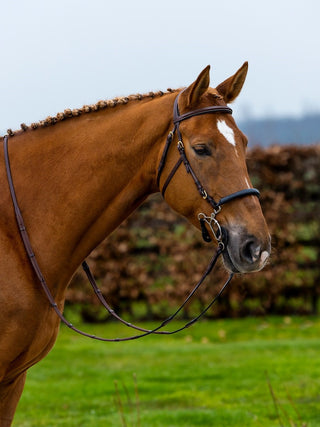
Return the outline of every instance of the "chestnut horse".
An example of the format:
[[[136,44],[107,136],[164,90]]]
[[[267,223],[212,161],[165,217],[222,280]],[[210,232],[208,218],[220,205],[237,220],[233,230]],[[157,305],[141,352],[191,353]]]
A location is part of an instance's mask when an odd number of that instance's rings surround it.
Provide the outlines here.
[[[59,309],[63,310],[67,286],[72,276],[85,257],[152,193],[158,192],[164,185],[179,156],[176,149],[177,135],[173,135],[174,144],[169,147],[158,183],[157,172],[168,133],[172,128],[172,113],[177,91],[169,91],[120,98],[84,107],[80,110],[68,110],[44,121],[30,126],[22,125],[22,130],[15,133],[9,132],[9,150],[12,175],[18,201],[38,263]],[[3,150],[0,152],[0,178],[2,185],[0,204],[0,243],[1,257],[0,304],[0,427],[10,426],[24,385],[27,369],[39,361],[50,351],[57,337],[60,320],[50,305],[29,262],[19,234],[7,181]],[[245,163],[247,139],[237,127],[231,115],[223,113],[223,107],[221,113],[196,115],[180,123],[186,157],[204,187],[216,201],[239,190],[252,188]],[[230,271],[243,273],[262,269],[270,253],[270,238],[257,196],[250,195],[229,201],[219,213],[219,221],[228,236],[223,256],[226,268]],[[224,106],[235,99],[241,91],[249,66],[245,63],[237,72],[214,89],[209,87],[209,67],[205,68],[194,82],[181,93],[179,99],[180,114],[213,106]],[[205,212],[209,217],[211,210],[206,200],[200,196],[191,175],[181,166],[171,178],[164,195],[165,200],[173,209],[199,228],[198,213]]]

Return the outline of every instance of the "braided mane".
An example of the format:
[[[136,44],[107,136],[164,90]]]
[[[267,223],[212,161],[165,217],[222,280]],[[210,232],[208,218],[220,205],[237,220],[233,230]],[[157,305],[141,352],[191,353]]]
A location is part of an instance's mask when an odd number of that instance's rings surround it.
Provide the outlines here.
[[[55,116],[49,116],[45,119],[38,122],[31,123],[31,125],[26,125],[24,122],[20,125],[23,132],[30,129],[34,130],[38,128],[50,126],[55,124],[66,119],[79,116],[83,114],[92,112],[108,108],[113,108],[117,106],[126,104],[131,101],[139,101],[148,98],[153,98],[162,96],[166,94],[178,91],[173,89],[168,88],[166,92],[161,91],[155,92],[151,92],[144,94],[135,94],[124,97],[117,97],[110,100],[101,100],[94,104],[89,105],[85,105],[81,108],[77,109],[65,109],[63,112],[59,113]],[[12,129],[8,129],[7,132],[9,136],[14,136],[18,131],[13,131]]]

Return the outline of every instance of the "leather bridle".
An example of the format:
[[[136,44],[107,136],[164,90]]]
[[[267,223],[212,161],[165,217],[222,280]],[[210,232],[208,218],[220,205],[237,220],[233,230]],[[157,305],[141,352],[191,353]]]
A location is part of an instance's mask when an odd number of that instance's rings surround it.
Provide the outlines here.
[[[92,338],[97,340],[109,342],[114,342],[134,340],[152,334],[161,334],[170,335],[181,331],[189,327],[203,316],[211,307],[221,295],[233,277],[232,272],[218,293],[202,312],[183,326],[173,331],[162,331],[161,329],[175,318],[182,310],[199,288],[205,279],[210,273],[215,265],[219,257],[225,249],[225,236],[218,222],[215,217],[220,211],[222,205],[235,199],[250,195],[259,196],[259,191],[255,189],[247,189],[236,192],[222,198],[217,202],[210,196],[201,184],[193,170],[186,156],[179,127],[180,122],[198,115],[214,113],[222,113],[231,114],[232,110],[226,106],[211,106],[185,113],[181,115],[179,114],[178,103],[179,95],[175,98],[173,117],[174,127],[168,136],[158,169],[157,182],[160,183],[160,178],[164,168],[167,155],[175,133],[177,133],[178,139],[177,147],[180,155],[179,159],[169,174],[160,192],[164,195],[169,184],[181,164],[184,163],[188,174],[190,173],[195,183],[200,194],[210,205],[214,209],[210,217],[202,213],[198,215],[200,221],[203,237],[205,241],[210,241],[211,238],[206,228],[207,223],[218,243],[218,248],[201,278],[178,309],[171,316],[166,319],[156,328],[150,330],[135,325],[122,319],[109,305],[103,296],[101,291],[98,287],[94,278],[86,261],[81,264],[95,293],[102,304],[110,314],[125,325],[141,332],[140,334],[122,338],[104,338],[93,335],[80,330],[72,325],[64,316],[58,307],[42,273],[31,245],[21,212],[18,203],[13,182],[10,165],[8,147],[8,134],[4,138],[4,149],[6,172],[11,196],[17,223],[22,240],[32,268],[39,281],[46,296],[51,306],[64,324],[74,331],[84,336]],[[212,227],[216,226],[216,230]]]
[[[169,132],[164,150],[159,164],[157,178],[157,183],[160,189],[160,180],[165,164],[168,152],[176,132],[177,134],[177,147],[180,155],[178,160],[172,169],[164,183],[161,190],[162,195],[164,196],[169,184],[182,163],[185,165],[187,173],[191,175],[198,191],[201,197],[208,202],[213,209],[213,211],[209,217],[202,212],[197,215],[200,222],[203,238],[206,242],[210,242],[211,238],[206,228],[206,223],[223,251],[224,251],[226,236],[215,216],[221,211],[221,206],[236,199],[251,195],[259,197],[260,193],[257,189],[253,188],[244,189],[223,197],[217,202],[214,199],[206,190],[201,183],[193,169],[186,155],[183,141],[179,126],[181,122],[196,116],[207,114],[214,114],[218,113],[225,114],[232,114],[232,109],[226,106],[210,106],[184,113],[180,115],[178,104],[180,95],[184,92],[182,91],[177,96],[174,103],[173,116],[173,129]]]

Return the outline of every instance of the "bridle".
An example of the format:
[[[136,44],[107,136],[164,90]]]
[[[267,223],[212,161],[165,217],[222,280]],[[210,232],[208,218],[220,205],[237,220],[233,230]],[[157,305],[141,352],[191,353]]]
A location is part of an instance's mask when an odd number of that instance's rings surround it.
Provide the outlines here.
[[[216,215],[220,212],[222,205],[235,199],[250,195],[259,196],[259,191],[255,189],[247,189],[236,192],[222,198],[217,202],[209,195],[201,184],[193,170],[186,156],[179,127],[180,122],[195,116],[205,114],[217,112],[231,114],[232,110],[228,107],[224,106],[215,106],[207,107],[189,112],[179,115],[178,102],[181,91],[175,100],[173,115],[174,128],[168,135],[165,147],[159,165],[157,179],[159,185],[160,178],[165,165],[167,155],[175,133],[177,131],[178,139],[177,147],[180,155],[179,159],[169,174],[161,190],[163,196],[170,182],[181,164],[184,163],[188,174],[190,173],[196,185],[201,196],[208,201],[213,209],[213,213],[209,217],[202,213],[198,215],[201,226],[203,238],[207,242],[211,240],[210,236],[206,228],[207,223],[218,243],[218,248],[201,278],[178,309],[157,327],[149,330],[132,324],[123,319],[112,309],[103,296],[101,291],[98,287],[94,278],[86,261],[81,264],[93,289],[99,300],[109,313],[111,315],[125,325],[141,332],[140,334],[122,338],[104,338],[93,335],[80,330],[74,326],[66,319],[58,307],[42,273],[31,245],[30,241],[18,203],[13,182],[10,165],[8,147],[8,134],[4,138],[4,149],[6,172],[11,196],[17,223],[22,240],[31,265],[51,306],[64,324],[74,331],[84,336],[101,341],[114,342],[134,340],[152,334],[163,334],[168,335],[177,333],[189,327],[202,317],[211,307],[221,295],[233,277],[233,273],[231,273],[221,289],[214,298],[200,314],[188,322],[183,326],[173,331],[161,331],[163,327],[173,320],[189,301],[199,288],[205,279],[210,273],[215,265],[219,257],[225,249],[225,236],[219,223],[216,219]]]
[[[207,201],[214,210],[209,217],[202,212],[197,215],[200,222],[202,232],[202,236],[205,242],[210,242],[211,238],[206,228],[207,223],[219,246],[223,251],[225,247],[225,241],[227,237],[223,231],[216,217],[221,210],[221,206],[236,199],[251,195],[259,197],[260,195],[259,191],[254,188],[244,189],[233,193],[222,198],[217,203],[214,199],[205,189],[197,177],[186,155],[179,126],[181,122],[196,116],[215,113],[232,114],[232,109],[226,106],[210,106],[184,113],[180,115],[178,104],[180,95],[184,92],[182,91],[177,96],[174,103],[173,116],[173,129],[169,132],[164,150],[158,168],[157,183],[160,187],[160,180],[165,164],[168,152],[176,132],[178,137],[177,147],[180,155],[178,160],[172,169],[164,183],[161,190],[162,195],[164,196],[169,184],[182,163],[185,165],[187,173],[191,175],[201,197]]]

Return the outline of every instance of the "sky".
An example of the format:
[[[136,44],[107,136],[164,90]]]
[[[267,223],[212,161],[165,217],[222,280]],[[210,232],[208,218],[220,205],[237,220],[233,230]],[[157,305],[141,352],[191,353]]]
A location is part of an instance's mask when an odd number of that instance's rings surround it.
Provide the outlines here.
[[[191,84],[206,65],[211,64],[211,86],[214,87],[237,71],[245,60],[249,61],[249,71],[244,88],[232,107],[236,119],[284,116],[299,116],[320,111],[320,87],[318,83],[320,72],[320,2],[316,0],[270,0],[266,1],[242,0],[158,0],[57,0],[53,2],[38,0],[1,2],[0,11],[1,22],[0,37],[0,135],[4,134],[8,128],[18,129],[22,122],[29,124],[68,108],[75,108],[104,99],[136,93],[177,88]]]

